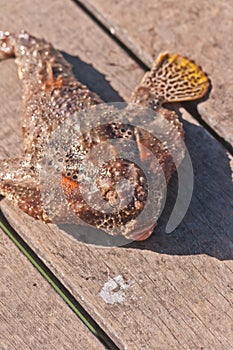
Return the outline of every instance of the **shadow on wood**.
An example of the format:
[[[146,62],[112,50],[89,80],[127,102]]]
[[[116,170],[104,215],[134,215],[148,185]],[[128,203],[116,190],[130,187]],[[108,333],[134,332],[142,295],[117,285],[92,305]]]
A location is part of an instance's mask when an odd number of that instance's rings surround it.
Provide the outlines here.
[[[165,254],[180,255],[206,254],[217,258],[221,260],[229,259],[233,259],[233,236],[232,227],[233,223],[232,204],[232,182],[231,177],[232,171],[229,164],[229,159],[226,150],[214,139],[209,135],[203,127],[193,124],[186,120],[183,120],[184,128],[186,133],[185,140],[188,149],[192,160],[194,172],[194,190],[191,203],[188,212],[179,227],[172,234],[165,234],[165,227],[175,202],[178,184],[176,175],[173,177],[168,187],[168,196],[165,208],[159,221],[158,225],[150,239],[142,242],[134,242],[124,245],[124,248],[128,247],[138,249],[146,249]],[[78,58],[63,53],[66,59],[73,64],[76,78],[88,86],[99,95],[106,102],[110,102],[123,101],[116,91],[111,87],[105,76],[97,71],[92,65],[85,63]],[[112,238],[99,230],[99,244],[109,246],[114,245],[118,245],[118,239]],[[81,241],[86,241],[86,238],[81,227],[79,230],[71,225],[70,227],[66,226],[61,227]],[[92,243],[96,243],[96,236],[93,234],[93,242],[91,235],[87,242]]]
[[[104,102],[122,102],[124,101],[120,96],[117,91],[113,89],[105,77],[105,75],[99,72],[90,64],[86,63],[79,58],[68,54],[62,51],[64,57],[69,63],[73,65],[73,71],[77,80],[81,82],[82,84],[87,85],[90,90],[98,94],[102,98]]]
[[[183,220],[176,230],[169,234],[165,234],[165,227],[175,202],[178,184],[177,175],[173,177],[168,187],[168,197],[164,211],[152,236],[147,241],[141,242],[134,242],[128,247],[140,249],[147,249],[165,254],[180,255],[206,254],[221,260],[229,259],[233,259],[233,234],[232,189],[232,171],[229,164],[229,159],[226,150],[212,138],[208,134],[203,128],[183,120],[184,128],[186,132],[185,137],[185,142],[191,156],[194,172],[194,189],[191,203],[187,213]]]
[[[118,239],[113,238],[100,230],[99,233],[98,245],[112,246],[117,245],[122,245],[122,249],[129,247],[137,249],[144,249],[158,252],[162,254],[179,255],[207,254],[221,260],[229,259],[233,259],[233,239],[232,226],[233,222],[232,205],[232,190],[231,169],[229,163],[229,159],[226,151],[218,142],[207,133],[205,129],[186,120],[183,120],[184,128],[186,132],[185,141],[192,160],[194,171],[194,190],[191,203],[188,211],[182,222],[176,230],[170,234],[165,234],[165,228],[176,199],[177,189],[178,184],[176,176],[173,177],[168,187],[168,196],[165,208],[160,218],[154,233],[148,240],[141,242],[135,242],[119,244]],[[118,102],[123,101],[119,95],[110,85],[103,74],[99,72],[91,65],[84,62],[77,57],[74,57],[63,52],[64,57],[74,66],[74,72],[77,79],[88,86],[102,98],[106,102]],[[86,242],[87,240],[86,233],[81,226],[66,226],[59,226],[79,241]],[[91,237],[91,230],[88,238],[88,242],[92,244],[96,244],[96,236]]]

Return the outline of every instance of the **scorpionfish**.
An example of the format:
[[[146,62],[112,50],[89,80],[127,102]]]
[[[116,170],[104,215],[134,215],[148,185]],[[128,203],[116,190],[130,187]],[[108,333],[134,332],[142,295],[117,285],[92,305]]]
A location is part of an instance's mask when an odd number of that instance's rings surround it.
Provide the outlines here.
[[[46,146],[53,136],[54,132],[68,120],[83,111],[92,109],[99,105],[103,104],[103,100],[95,93],[76,79],[72,71],[72,66],[68,63],[60,52],[44,39],[37,38],[24,31],[18,33],[0,32],[0,60],[15,56],[18,67],[18,74],[23,87],[22,122],[24,149],[22,157],[15,159],[0,159],[0,194],[12,201],[27,214],[46,223],[56,222],[55,215],[48,210],[42,195],[40,178],[41,160],[46,152]],[[142,225],[137,225],[137,219],[148,201],[150,189],[147,183],[144,172],[139,166],[120,156],[119,151],[112,146],[111,155],[112,159],[102,163],[102,169],[90,181],[94,183],[103,201],[111,206],[112,210],[100,210],[86,200],[90,193],[84,196],[81,189],[80,164],[89,151],[109,139],[121,139],[135,142],[141,163],[146,163],[155,179],[157,170],[148,163],[149,156],[147,150],[155,156],[162,170],[167,183],[182,160],[183,154],[182,144],[174,140],[173,144],[180,156],[176,164],[167,145],[154,135],[134,123],[122,122],[119,117],[108,122],[106,116],[106,121],[87,131],[83,132],[77,142],[71,137],[72,142],[66,150],[61,160],[60,190],[71,212],[85,223],[103,230],[113,235],[121,235],[129,239],[144,240],[150,236],[157,223],[144,219]],[[183,128],[176,113],[163,107],[164,103],[201,99],[209,90],[209,81],[207,75],[192,61],[178,54],[163,53],[158,56],[153,65],[133,92],[129,103],[138,107],[150,109],[155,119],[159,115],[170,127],[170,134],[175,131],[183,141],[184,135]],[[59,221],[66,222],[67,212],[59,210]],[[107,107],[105,115],[114,115],[114,107]],[[128,186],[123,184],[121,188],[116,186],[124,177]],[[59,207],[58,198],[53,194],[52,201]],[[98,158],[98,153],[93,153],[92,158]],[[131,196],[127,195],[130,187]],[[123,112],[130,114],[130,110]],[[85,117],[85,113],[79,115]]]

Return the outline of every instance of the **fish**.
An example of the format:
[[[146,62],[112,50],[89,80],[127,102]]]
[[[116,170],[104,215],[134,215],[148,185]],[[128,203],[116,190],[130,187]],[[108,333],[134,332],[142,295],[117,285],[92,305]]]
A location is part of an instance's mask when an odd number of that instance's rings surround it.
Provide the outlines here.
[[[162,206],[163,195],[158,195],[156,190],[152,191],[144,170],[136,162],[132,162],[122,153],[123,141],[133,144],[137,154],[139,163],[144,166],[150,175],[150,182],[158,182],[157,187],[165,187],[184,157],[184,129],[175,112],[163,106],[167,103],[173,103],[200,99],[206,95],[210,86],[207,74],[193,61],[179,54],[163,53],[159,55],[151,68],[135,88],[125,109],[119,112],[115,106],[105,104],[101,97],[77,80],[72,70],[71,64],[45,39],[37,38],[25,31],[13,33],[0,31],[0,61],[14,56],[18,69],[18,76],[22,83],[22,118],[23,152],[21,157],[0,160],[0,194],[8,199],[30,216],[47,224],[68,221],[69,211],[83,223],[103,230],[112,235],[121,235],[130,240],[145,240],[151,235],[156,225],[157,215]],[[59,144],[59,134],[66,137],[65,149],[59,160],[61,164],[57,181],[51,175],[45,192],[41,180],[41,169],[46,162],[46,157],[49,149],[52,155],[49,159],[51,164],[54,156],[51,146],[55,138]],[[54,183],[59,187],[60,197],[53,194],[51,199],[49,188]],[[170,136],[165,141],[157,134],[160,129]],[[177,149],[178,157],[175,161],[170,148]],[[140,126],[136,121],[141,112],[144,119]],[[77,124],[83,128],[78,135],[72,131],[77,129]],[[165,182],[158,180],[160,169]],[[155,216],[151,203],[158,206]],[[109,139],[111,141],[110,150],[105,146]],[[150,208],[146,215],[142,215],[146,207]],[[64,211],[64,202],[68,209]],[[102,118],[96,118],[100,113]],[[90,184],[84,186],[88,180]]]

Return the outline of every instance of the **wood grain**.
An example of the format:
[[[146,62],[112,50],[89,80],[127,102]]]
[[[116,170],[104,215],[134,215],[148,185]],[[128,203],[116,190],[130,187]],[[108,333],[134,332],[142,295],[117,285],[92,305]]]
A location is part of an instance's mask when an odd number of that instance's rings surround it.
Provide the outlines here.
[[[170,0],[166,1],[150,0],[146,2],[131,0],[122,1],[114,0],[109,4],[103,0],[81,0],[77,3],[81,3],[87,8],[103,23],[108,27],[113,34],[126,44],[129,49],[147,65],[151,66],[154,58],[161,52],[177,52],[196,60],[208,74],[211,80],[212,86],[210,98],[203,103],[198,105],[197,109],[202,119],[222,137],[233,146],[233,112],[231,100],[233,85],[233,73],[232,69],[233,61],[232,55],[233,39],[232,34],[233,12],[233,4],[231,0],[218,1],[213,2],[209,0],[204,2],[192,0],[187,2]],[[193,104],[189,108],[195,109],[197,104]]]
[[[1,202],[1,208],[11,224],[92,316],[117,344],[120,349],[230,349],[233,342],[232,333],[233,317],[232,300],[233,260],[232,213],[232,178],[233,160],[223,147],[204,130],[190,115],[182,111],[186,137],[186,143],[193,162],[195,181],[194,193],[189,210],[180,226],[169,236],[163,231],[176,197],[177,184],[175,177],[169,187],[170,197],[157,229],[149,240],[141,243],[132,243],[124,247],[107,247],[88,245],[78,241],[74,237],[52,225],[46,225],[33,220],[5,200]],[[12,27],[23,27],[35,34],[44,36],[49,39],[59,48],[75,56],[80,55],[80,59],[68,58],[74,62],[76,75],[88,80],[89,86],[94,88],[101,96],[110,101],[112,96],[120,101],[120,96],[127,98],[143,73],[141,68],[89,18],[74,3],[67,1],[64,13],[64,3],[59,0],[49,3],[44,0],[34,2],[32,7],[30,0],[23,0],[12,9],[4,2],[0,20],[5,29],[15,29]],[[12,61],[0,63],[0,74],[1,104],[0,119],[2,123],[0,142],[3,151],[2,156],[19,153],[20,135],[19,125],[14,113],[20,104],[20,88],[17,82],[16,72]],[[114,302],[110,303],[109,293]],[[111,82],[112,89],[108,84],[107,79]]]
[[[78,318],[39,273],[19,251],[13,243],[1,229],[0,236],[1,252],[0,256],[1,272],[0,281],[1,285],[0,296],[0,346],[2,350],[23,349],[80,349],[105,349],[102,345]]]

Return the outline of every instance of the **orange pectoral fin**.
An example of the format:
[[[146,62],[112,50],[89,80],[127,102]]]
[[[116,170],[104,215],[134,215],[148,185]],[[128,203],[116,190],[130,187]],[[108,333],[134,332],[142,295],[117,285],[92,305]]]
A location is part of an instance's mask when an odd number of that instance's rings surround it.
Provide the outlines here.
[[[78,182],[66,176],[62,176],[62,178],[61,182],[64,193],[69,196],[70,195],[71,195],[73,191],[79,188]]]

